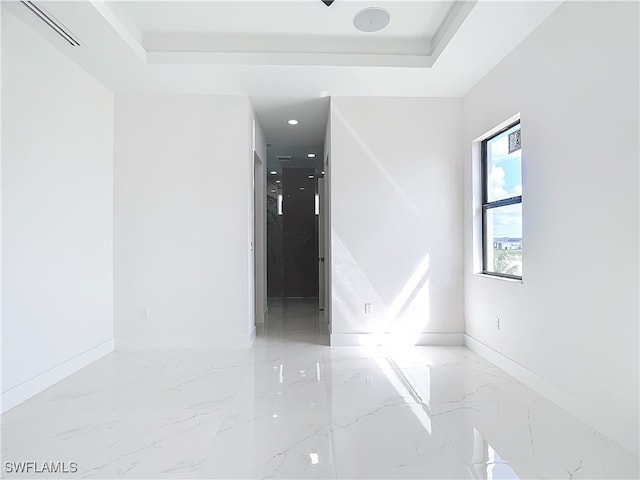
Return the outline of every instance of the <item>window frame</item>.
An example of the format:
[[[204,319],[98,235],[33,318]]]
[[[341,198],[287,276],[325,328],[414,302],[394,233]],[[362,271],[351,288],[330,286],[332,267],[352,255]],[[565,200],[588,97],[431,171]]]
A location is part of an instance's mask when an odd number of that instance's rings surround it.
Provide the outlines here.
[[[488,142],[521,123],[519,119],[493,134],[485,138],[481,142],[481,169],[482,191],[481,203],[482,215],[482,230],[481,234],[482,242],[482,274],[498,277],[516,280],[522,280],[522,275],[512,275],[488,270],[487,265],[487,213],[489,210],[510,205],[522,204],[522,195],[511,197],[490,202],[488,200],[488,170],[487,147]],[[522,158],[521,160],[521,173],[522,171]]]

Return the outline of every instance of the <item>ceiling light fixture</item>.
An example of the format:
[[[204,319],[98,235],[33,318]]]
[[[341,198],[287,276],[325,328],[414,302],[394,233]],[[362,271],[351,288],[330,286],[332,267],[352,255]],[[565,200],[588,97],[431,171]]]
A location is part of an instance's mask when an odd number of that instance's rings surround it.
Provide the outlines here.
[[[315,178],[314,175],[309,175],[308,178],[311,179]]]
[[[390,13],[384,9],[377,7],[368,7],[358,12],[353,19],[354,26],[360,31],[369,33],[380,31],[388,25],[390,21]]]
[[[288,124],[291,125],[298,125],[299,121],[294,119],[290,119],[289,121],[288,119]]]
[[[316,156],[316,154],[314,153],[308,153],[307,156],[309,158],[315,158]]]
[[[273,175],[277,175],[277,171],[270,171],[270,174]]]

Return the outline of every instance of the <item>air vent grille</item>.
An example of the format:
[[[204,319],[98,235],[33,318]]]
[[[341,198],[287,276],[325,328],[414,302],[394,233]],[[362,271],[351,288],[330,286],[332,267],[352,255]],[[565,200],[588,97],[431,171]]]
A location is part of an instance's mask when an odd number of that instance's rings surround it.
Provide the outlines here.
[[[39,18],[50,28],[70,45],[76,47],[81,46],[79,40],[60,22],[42,7],[28,0],[20,2],[31,11],[35,15]]]

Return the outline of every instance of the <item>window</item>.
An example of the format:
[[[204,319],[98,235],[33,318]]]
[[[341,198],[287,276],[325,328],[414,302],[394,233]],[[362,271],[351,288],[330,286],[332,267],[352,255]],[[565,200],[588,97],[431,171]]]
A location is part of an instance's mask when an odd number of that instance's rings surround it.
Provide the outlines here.
[[[483,251],[483,273],[498,276],[517,279],[522,279],[522,191],[520,121],[483,140],[481,145],[482,157],[482,229]]]

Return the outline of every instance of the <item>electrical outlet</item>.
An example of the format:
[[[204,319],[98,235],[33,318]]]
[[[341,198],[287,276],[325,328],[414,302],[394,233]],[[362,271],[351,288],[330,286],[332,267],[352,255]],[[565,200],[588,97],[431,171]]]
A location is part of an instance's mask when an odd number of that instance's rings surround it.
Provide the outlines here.
[[[372,312],[372,304],[370,303],[365,303],[364,308],[365,306],[364,311],[365,315],[370,315]]]
[[[494,322],[496,330],[497,331],[501,330],[500,329],[500,318],[496,316],[495,318],[494,316]]]

